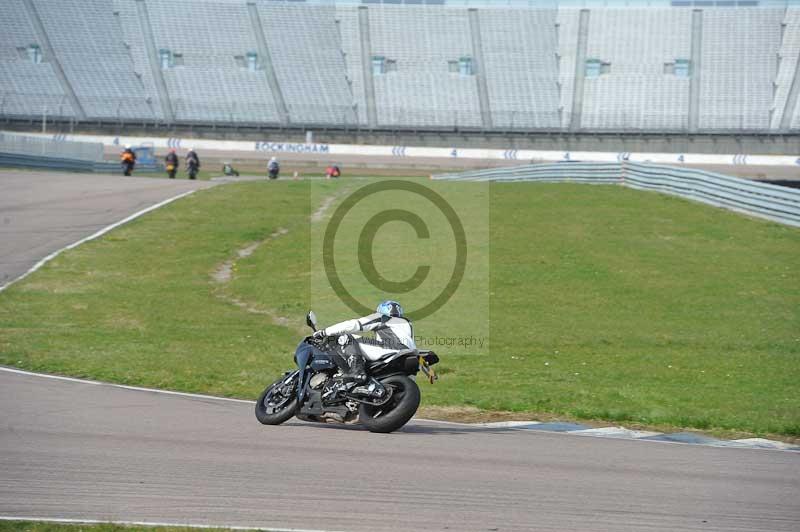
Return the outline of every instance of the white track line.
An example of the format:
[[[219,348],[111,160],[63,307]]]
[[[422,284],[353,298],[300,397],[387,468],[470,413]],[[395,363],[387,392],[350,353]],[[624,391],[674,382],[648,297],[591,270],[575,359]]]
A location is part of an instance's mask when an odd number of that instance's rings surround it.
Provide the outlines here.
[[[147,213],[193,193],[195,190],[191,190],[165,200],[137,212],[117,222],[103,228],[91,235],[57,250],[43,258],[27,271],[20,276],[8,282],[0,287],[0,293],[14,283],[23,279],[37,270],[63,252],[76,247],[88,241],[95,239],[112,230]]]
[[[249,404],[254,404],[254,401],[192,393],[148,388],[110,383],[62,376],[31,372],[7,367],[0,366],[0,371],[38,377],[71,382],[94,385],[111,387],[137,391],[141,391],[168,395],[233,402]]]
[[[336,532],[329,530],[313,529],[281,528],[254,526],[249,527],[243,526],[219,525],[206,525],[186,523],[154,522],[148,521],[130,521],[82,519],[58,518],[48,518],[21,516],[0,516],[0,521],[19,521],[74,524],[112,524],[130,526],[167,527],[193,528],[202,529],[212,529],[249,530],[259,530],[267,532]]]

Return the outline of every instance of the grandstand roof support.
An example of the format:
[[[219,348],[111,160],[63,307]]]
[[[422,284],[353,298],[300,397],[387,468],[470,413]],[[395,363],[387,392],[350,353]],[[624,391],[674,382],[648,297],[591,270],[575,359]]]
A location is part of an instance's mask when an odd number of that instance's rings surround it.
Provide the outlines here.
[[[45,58],[52,66],[56,76],[69,101],[74,113],[79,120],[86,120],[86,114],[56,55],[39,15],[32,0],[22,0],[29,18],[32,23]]]
[[[575,66],[575,77],[574,81],[571,117],[569,129],[573,132],[581,129],[581,117],[583,104],[584,92],[585,66],[587,54],[590,13],[589,9],[581,9],[579,19],[577,50]]]
[[[367,109],[367,116],[368,126],[373,129],[377,127],[377,113],[374,84],[372,70],[372,56],[368,8],[365,6],[359,6],[358,16],[359,22],[359,28],[363,74]]]
[[[783,131],[788,131],[791,126],[792,116],[793,118],[800,96],[800,54],[799,54],[794,66],[794,73],[791,85],[780,123],[780,129]]]
[[[492,129],[492,119],[487,82],[485,74],[483,51],[478,10],[475,8],[470,8],[468,12],[473,54],[473,63],[477,63],[475,70],[479,100],[482,124],[485,129]]]
[[[260,62],[265,72],[268,85],[268,89],[271,93],[276,106],[281,125],[288,125],[290,122],[290,116],[288,110],[271,58],[269,47],[266,40],[263,28],[256,4],[252,1],[248,1],[247,7],[253,30],[259,50]]]
[[[140,27],[143,33],[148,55],[150,65],[152,73],[159,96],[159,100],[162,110],[163,115],[169,123],[173,123],[175,119],[174,112],[163,75],[158,55],[146,5],[145,0],[136,0],[138,18]]]
[[[691,70],[689,94],[688,125],[688,131],[694,133],[698,131],[699,125],[700,89],[702,70],[701,58],[702,58],[703,11],[699,9],[692,11],[691,56]]]

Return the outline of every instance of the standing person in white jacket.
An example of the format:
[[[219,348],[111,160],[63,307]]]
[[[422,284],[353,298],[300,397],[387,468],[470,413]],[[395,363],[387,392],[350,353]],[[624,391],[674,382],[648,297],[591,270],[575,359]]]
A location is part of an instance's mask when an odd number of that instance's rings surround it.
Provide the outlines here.
[[[337,354],[334,359],[342,372],[341,381],[341,387],[348,388],[353,385],[366,383],[367,378],[365,364],[365,359],[376,360],[387,354],[407,349],[416,349],[411,321],[404,317],[401,305],[395,301],[388,300],[380,303],[377,308],[376,312],[367,316],[342,322],[320,330],[314,333],[315,337],[320,338],[365,332],[370,331],[374,332],[375,339],[358,336],[354,336],[356,349],[349,349],[346,357]]]

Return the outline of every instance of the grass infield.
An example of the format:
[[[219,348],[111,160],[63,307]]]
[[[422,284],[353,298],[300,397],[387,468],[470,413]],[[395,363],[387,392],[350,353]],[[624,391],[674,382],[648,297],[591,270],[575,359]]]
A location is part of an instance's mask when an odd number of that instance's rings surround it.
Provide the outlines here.
[[[423,405],[511,412],[642,425],[800,436],[800,282],[800,231],[667,196],[610,186],[529,184],[493,184],[479,195],[466,183],[432,183],[434,188],[457,195],[462,210],[488,205],[488,232],[470,244],[470,253],[487,267],[471,274],[444,310],[415,324],[418,335],[445,335],[460,323],[488,333],[488,350],[439,347],[441,380],[433,386],[422,385]],[[317,229],[309,221],[321,198],[332,197],[331,209],[361,183],[346,180],[313,184],[307,181],[254,182],[228,185],[198,192],[65,253],[0,295],[0,363],[27,369],[123,383],[251,399],[282,371],[291,367],[291,352],[304,331],[303,315],[312,303],[310,287],[319,286],[319,270],[309,257]],[[375,255],[406,247],[417,238],[400,224],[382,228]],[[313,304],[324,324],[349,317],[332,297],[315,291]],[[389,267],[394,280],[414,272],[419,254],[403,251]],[[475,313],[471,300],[485,302],[488,313]],[[470,235],[482,224],[464,222]]]

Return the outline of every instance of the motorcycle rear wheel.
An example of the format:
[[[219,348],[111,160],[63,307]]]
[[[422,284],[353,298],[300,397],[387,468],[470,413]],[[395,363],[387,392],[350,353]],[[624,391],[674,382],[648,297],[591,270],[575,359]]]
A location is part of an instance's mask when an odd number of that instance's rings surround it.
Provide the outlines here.
[[[380,381],[384,386],[393,388],[393,395],[386,404],[375,406],[362,403],[359,408],[359,420],[369,431],[379,433],[387,433],[395,431],[405,425],[416,412],[420,403],[420,391],[415,381],[404,375],[394,375]]]
[[[266,425],[278,425],[283,423],[293,417],[297,409],[298,402],[296,392],[296,382],[294,386],[287,384],[287,377],[284,376],[266,388],[260,395],[255,406],[255,415],[259,422]],[[290,390],[287,395],[285,390],[288,388]]]

